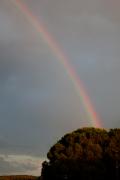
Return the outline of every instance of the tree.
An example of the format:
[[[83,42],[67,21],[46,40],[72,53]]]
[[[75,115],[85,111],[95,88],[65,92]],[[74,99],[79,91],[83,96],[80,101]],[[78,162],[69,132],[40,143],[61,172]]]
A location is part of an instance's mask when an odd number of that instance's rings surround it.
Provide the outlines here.
[[[56,180],[68,179],[70,180],[78,178],[82,180],[96,180],[94,179],[100,180],[98,179],[103,180],[109,177],[111,177],[115,180],[115,176],[116,170],[115,172],[116,163],[119,164],[120,160],[120,129],[111,129],[109,132],[104,129],[92,128],[83,128],[77,130],[62,137],[55,145],[51,147],[47,155],[49,161],[43,163],[42,174],[43,180],[53,179]]]

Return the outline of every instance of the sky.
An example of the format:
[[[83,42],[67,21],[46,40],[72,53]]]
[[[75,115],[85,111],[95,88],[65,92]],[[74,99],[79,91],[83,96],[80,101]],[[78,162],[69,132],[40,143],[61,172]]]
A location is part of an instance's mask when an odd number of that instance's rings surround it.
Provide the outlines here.
[[[14,0],[0,0],[0,175],[9,174],[27,174],[40,175],[41,163],[46,159],[46,155],[52,145],[66,133],[84,126],[91,126],[91,124],[85,108],[77,93],[73,83],[67,74],[65,69],[52,50],[35,28],[20,10],[15,7]],[[99,117],[104,128],[111,128],[120,127],[120,75],[120,11],[119,13],[120,4],[120,0],[64,0],[19,0],[26,5],[39,22],[42,20],[47,30],[61,48],[68,58],[69,63],[74,69],[86,88],[87,93]]]

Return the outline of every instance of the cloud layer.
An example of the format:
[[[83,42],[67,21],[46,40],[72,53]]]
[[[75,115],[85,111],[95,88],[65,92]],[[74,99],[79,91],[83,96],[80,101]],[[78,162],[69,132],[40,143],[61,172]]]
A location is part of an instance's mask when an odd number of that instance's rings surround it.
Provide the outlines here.
[[[0,174],[7,173],[12,173],[33,172],[38,171],[36,165],[41,161],[39,157],[45,157],[50,147],[62,136],[67,132],[83,126],[91,126],[90,120],[82,101],[81,101],[71,80],[61,63],[48,45],[44,40],[41,34],[36,32],[36,29],[30,24],[22,13],[8,0],[1,0],[0,3],[0,154]],[[100,117],[105,128],[109,128],[120,127],[120,114],[119,110],[120,104],[120,85],[119,81],[120,73],[120,17],[119,8],[120,4],[119,0],[114,1],[110,0],[62,0],[58,1],[54,0],[46,0],[42,1],[38,0],[20,0],[29,7],[31,11],[39,20],[42,19],[48,30],[56,40],[68,57],[70,65],[72,65],[83,82],[94,106]]]

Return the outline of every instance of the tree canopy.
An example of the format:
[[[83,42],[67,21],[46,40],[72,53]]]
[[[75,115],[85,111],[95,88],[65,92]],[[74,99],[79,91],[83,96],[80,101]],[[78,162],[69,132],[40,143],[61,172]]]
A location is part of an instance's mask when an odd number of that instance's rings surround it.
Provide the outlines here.
[[[79,177],[79,179],[90,180],[96,180],[94,179],[100,180],[98,179],[103,180],[107,178],[113,179],[117,178],[118,175],[119,177],[120,170],[119,166],[120,158],[120,129],[112,129],[108,131],[104,129],[92,128],[82,128],[70,133],[69,133],[62,137],[56,144],[51,147],[47,155],[48,161],[47,163],[46,160],[43,164],[42,172],[42,176],[44,180],[52,179],[57,180],[65,179],[69,179],[71,180]]]

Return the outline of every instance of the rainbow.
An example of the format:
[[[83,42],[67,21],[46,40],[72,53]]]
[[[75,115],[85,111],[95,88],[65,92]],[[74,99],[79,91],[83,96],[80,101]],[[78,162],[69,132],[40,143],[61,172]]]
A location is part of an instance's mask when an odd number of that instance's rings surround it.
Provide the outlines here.
[[[102,127],[101,122],[92,104],[84,86],[77,74],[69,62],[69,61],[68,57],[67,57],[59,46],[58,44],[52,36],[47,30],[45,26],[43,25],[42,21],[38,20],[37,19],[25,4],[19,0],[11,0],[11,1],[19,10],[20,11],[24,14],[27,19],[37,31],[43,39],[51,49],[56,56],[57,58],[63,66],[68,75],[72,82],[76,90],[81,102],[82,102],[88,115],[90,121],[90,125],[94,126],[95,127]]]

